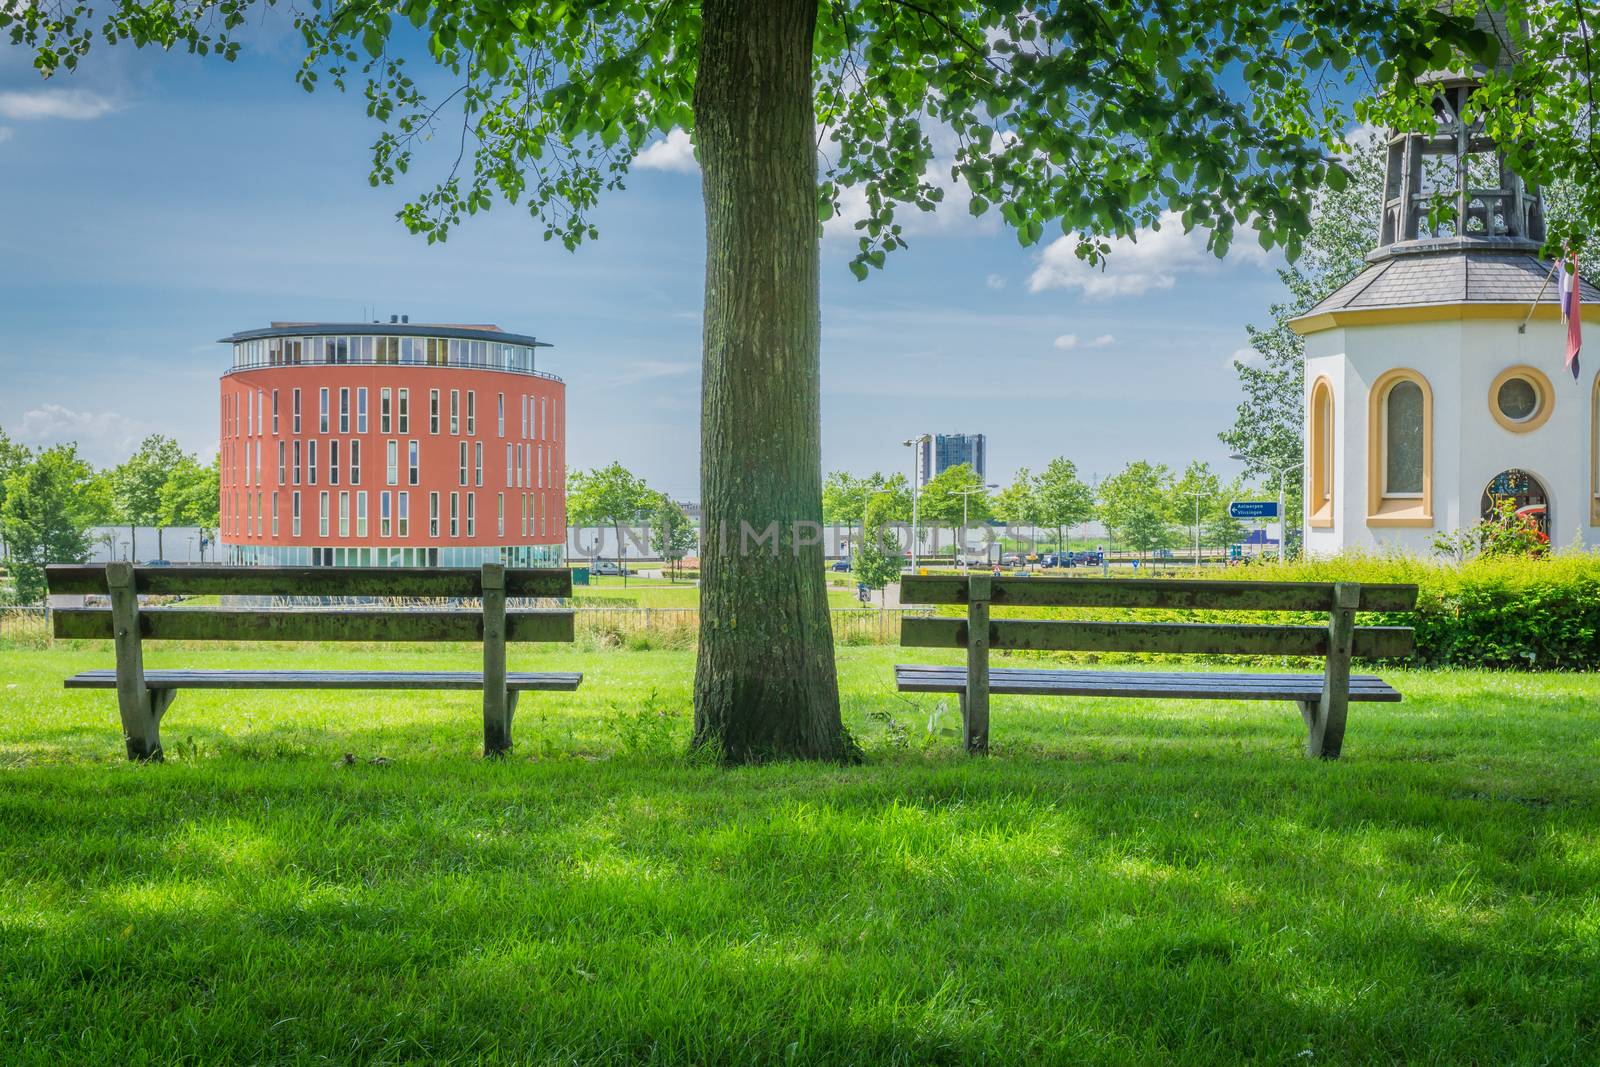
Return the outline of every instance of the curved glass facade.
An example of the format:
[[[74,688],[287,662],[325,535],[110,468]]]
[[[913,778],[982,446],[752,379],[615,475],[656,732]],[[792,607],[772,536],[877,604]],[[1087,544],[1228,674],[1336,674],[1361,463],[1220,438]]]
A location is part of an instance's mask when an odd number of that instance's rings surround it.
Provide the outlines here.
[[[534,375],[560,381],[559,377],[537,370],[535,346],[494,340],[450,337],[310,333],[298,336],[272,336],[233,342],[233,371],[277,366],[354,364],[471,367]]]

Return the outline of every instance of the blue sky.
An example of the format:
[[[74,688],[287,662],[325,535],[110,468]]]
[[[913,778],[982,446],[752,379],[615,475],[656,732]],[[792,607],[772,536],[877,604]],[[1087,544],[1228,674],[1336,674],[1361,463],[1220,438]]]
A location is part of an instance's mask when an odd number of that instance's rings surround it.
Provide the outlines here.
[[[228,357],[215,338],[276,319],[350,321],[405,312],[414,321],[491,322],[553,342],[543,364],[568,382],[570,464],[585,468],[618,459],[675,496],[697,498],[699,345],[704,236],[698,177],[681,136],[650,150],[623,192],[611,194],[596,217],[602,236],[574,254],[546,241],[521,209],[502,206],[468,221],[441,247],[412,237],[393,219],[407,189],[369,187],[366,149],[377,132],[358,95],[306,94],[291,79],[299,57],[282,35],[260,35],[239,63],[100,48],[83,74],[41,82],[13,49],[0,48],[0,427],[34,445],[75,439],[94,463],[116,462],[146,432],[169,432],[187,448],[209,454],[216,442],[217,379]],[[1230,360],[1281,290],[1270,260],[1245,247],[1218,264],[1203,251],[1204,237],[1170,227],[1116,250],[1105,273],[1081,267],[1066,244],[1023,249],[993,218],[972,219],[957,187],[938,215],[908,218],[911,246],[860,284],[845,269],[853,240],[830,230],[823,249],[823,468],[904,470],[911,457],[898,442],[921,431],[988,433],[992,481],[1067,454],[1086,475],[1107,475],[1134,458],[1180,465],[1197,456],[1234,473],[1215,434],[1230,423],[1238,392]]]

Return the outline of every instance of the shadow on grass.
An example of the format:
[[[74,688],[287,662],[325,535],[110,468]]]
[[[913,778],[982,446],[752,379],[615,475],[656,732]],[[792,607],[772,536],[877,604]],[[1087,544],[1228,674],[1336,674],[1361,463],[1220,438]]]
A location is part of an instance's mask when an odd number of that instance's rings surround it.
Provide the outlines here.
[[[327,744],[313,755],[258,762],[234,758],[222,723],[211,755],[154,768],[112,764],[13,770],[1,799],[0,1046],[8,1063],[69,1058],[389,1061],[948,1062],[1090,1059],[1105,1062],[1583,1061],[1594,1057],[1600,1000],[1593,886],[1600,871],[1594,776],[1572,775],[1549,805],[1511,799],[1548,790],[1548,769],[1523,778],[1521,760],[1415,762],[1391,753],[1448,718],[1376,728],[1364,758],[1330,766],[1121,710],[1085,708],[1090,717],[1120,715],[1127,737],[1075,728],[1060,744],[1119,737],[1138,751],[1119,761],[1003,756],[983,762],[897,751],[861,768],[782,766],[721,771],[664,760],[515,759],[496,765],[433,746],[436,725],[339,730],[333,747],[390,754],[392,765],[334,765]],[[1467,735],[1460,751],[1493,748]]]

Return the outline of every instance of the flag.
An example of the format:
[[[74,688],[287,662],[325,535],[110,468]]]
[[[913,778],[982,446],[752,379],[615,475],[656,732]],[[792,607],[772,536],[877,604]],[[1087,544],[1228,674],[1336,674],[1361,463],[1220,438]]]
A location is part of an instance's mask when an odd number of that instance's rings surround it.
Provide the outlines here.
[[[1570,270],[1568,260],[1561,261],[1560,294],[1562,314],[1567,326],[1566,364],[1576,381],[1579,377],[1579,354],[1582,344],[1580,295],[1581,281],[1578,271],[1577,254],[1573,253],[1570,258]]]

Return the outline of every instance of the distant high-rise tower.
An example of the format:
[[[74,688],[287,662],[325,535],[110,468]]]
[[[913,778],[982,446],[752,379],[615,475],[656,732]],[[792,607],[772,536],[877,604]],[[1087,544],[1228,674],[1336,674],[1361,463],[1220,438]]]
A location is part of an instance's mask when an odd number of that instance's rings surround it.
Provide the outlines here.
[[[917,485],[919,489],[947,469],[964,463],[971,466],[981,480],[986,480],[986,438],[984,434],[937,434],[922,438],[917,451]]]

